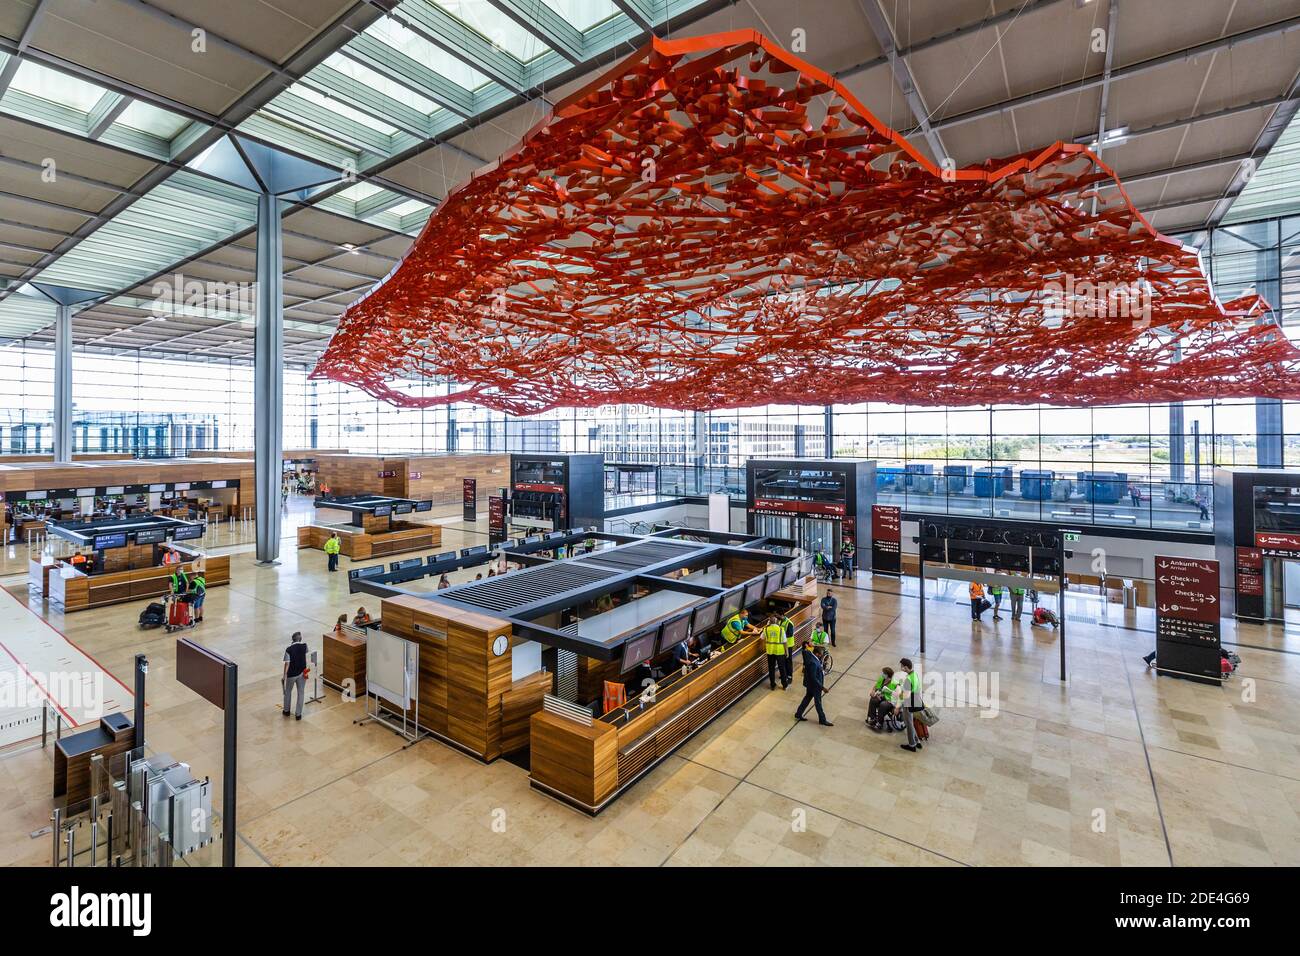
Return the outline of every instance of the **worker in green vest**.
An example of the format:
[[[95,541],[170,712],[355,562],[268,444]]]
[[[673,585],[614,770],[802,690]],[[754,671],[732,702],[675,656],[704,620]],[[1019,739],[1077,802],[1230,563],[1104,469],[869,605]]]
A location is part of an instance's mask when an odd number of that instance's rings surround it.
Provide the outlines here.
[[[183,566],[178,564],[174,566],[173,570],[169,576],[169,583],[172,594],[179,597],[187,592],[189,588],[189,580]]]
[[[195,623],[200,623],[203,619],[203,605],[206,594],[206,580],[202,571],[197,571],[194,577],[190,579],[189,591],[190,595],[190,601]]]
[[[759,634],[759,629],[749,624],[749,613],[747,609],[742,609],[727,620],[723,630],[723,638],[728,646],[733,645],[743,636]]]
[[[822,647],[828,642],[829,636],[822,623],[818,621],[813,626],[811,634],[811,641],[815,647]]]
[[[786,665],[787,669],[786,673],[792,676],[793,670],[793,655],[795,647],[795,634],[796,628],[791,618],[787,615],[783,615],[780,621],[781,626],[786,645]]]
[[[769,618],[763,629],[763,634],[769,673],[770,688],[775,691],[778,671],[781,677],[782,689],[787,689],[791,681],[791,670],[788,655],[788,647],[784,629],[780,620],[775,615]]]
[[[341,549],[341,542],[337,533],[334,531],[324,545],[324,550],[328,559],[327,570],[333,572],[337,570],[338,556]]]

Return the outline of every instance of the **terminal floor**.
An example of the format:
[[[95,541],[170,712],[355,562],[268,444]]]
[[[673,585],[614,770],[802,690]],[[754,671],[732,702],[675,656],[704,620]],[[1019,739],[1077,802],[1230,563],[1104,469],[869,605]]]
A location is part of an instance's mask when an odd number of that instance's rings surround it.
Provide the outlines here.
[[[928,653],[919,655],[917,601],[896,581],[860,575],[851,587],[838,587],[840,636],[826,706],[834,728],[792,721],[800,688],[771,692],[762,684],[593,820],[530,790],[525,772],[505,760],[486,766],[430,740],[407,749],[382,727],[352,725],[362,708],[330,692],[298,722],[280,716],[278,673],[287,635],[301,628],[314,648],[336,615],[363,602],[347,594],[346,574],[326,574],[323,554],[286,547],[279,567],[259,569],[245,549],[232,558],[232,586],[212,589],[197,639],[241,664],[239,859],[245,865],[635,864],[1012,865],[1298,865],[1300,854],[1300,634],[1254,626],[1231,630],[1244,660],[1238,677],[1220,689],[1154,676],[1139,658],[1153,646],[1149,620],[1082,596],[1070,598],[1069,683],[1057,682],[1058,634],[1007,620],[973,626],[956,587],[927,603]],[[151,747],[190,763],[198,775],[221,773],[220,713],[174,680],[174,636],[136,629],[137,604],[63,615],[42,609],[51,623],[128,684],[134,653],[150,655],[148,736]],[[900,736],[873,734],[863,723],[871,683],[880,666],[918,658],[929,671],[997,675],[999,708],[993,717],[975,708],[945,707],[930,744],[915,755],[899,749]],[[51,751],[35,750],[0,760],[0,864],[46,864],[49,840],[29,836],[48,821]],[[448,519],[445,548],[477,543],[482,534]]]

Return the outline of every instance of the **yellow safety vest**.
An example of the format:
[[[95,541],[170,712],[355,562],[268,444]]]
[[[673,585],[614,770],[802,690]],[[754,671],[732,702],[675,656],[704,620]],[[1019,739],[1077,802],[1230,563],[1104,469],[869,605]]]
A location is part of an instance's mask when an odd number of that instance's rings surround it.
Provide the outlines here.
[[[768,655],[784,656],[786,652],[786,643],[784,631],[780,624],[769,624],[764,629],[765,650]]]
[[[733,625],[739,624],[741,628],[745,627],[738,612],[729,618],[723,630],[723,636],[725,641],[729,644],[734,644],[739,638],[741,630]]]
[[[324,546],[324,550],[326,554],[338,554],[340,550],[340,541],[334,538],[326,539]]]

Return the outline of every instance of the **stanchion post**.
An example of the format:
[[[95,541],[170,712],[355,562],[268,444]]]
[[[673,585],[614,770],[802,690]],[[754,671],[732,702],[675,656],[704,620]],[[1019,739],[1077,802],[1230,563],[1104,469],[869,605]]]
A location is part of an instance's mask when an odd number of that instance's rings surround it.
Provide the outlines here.
[[[62,808],[56,806],[51,813],[53,846],[52,859],[52,866],[57,869],[60,864],[60,856],[61,846],[60,846],[62,826]]]

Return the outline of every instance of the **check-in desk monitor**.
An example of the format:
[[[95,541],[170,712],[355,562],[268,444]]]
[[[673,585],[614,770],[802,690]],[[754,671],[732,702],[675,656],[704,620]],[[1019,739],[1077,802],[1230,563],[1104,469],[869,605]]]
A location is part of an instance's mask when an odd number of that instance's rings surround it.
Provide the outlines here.
[[[746,582],[744,586],[744,594],[743,607],[748,608],[758,604],[762,600],[764,592],[765,578],[759,577]]]
[[[655,655],[656,639],[660,629],[658,624],[631,637],[624,645],[621,672],[626,673],[633,670],[638,666]]]
[[[764,579],[764,596],[769,596],[775,593],[783,587],[784,568],[778,568],[768,572]]]
[[[741,609],[744,596],[744,586],[738,586],[727,592],[721,598],[719,618],[725,622],[727,620]]]
[[[692,622],[692,634],[701,635],[717,624],[720,616],[721,599],[713,599],[695,609]]]
[[[784,566],[782,573],[782,587],[788,587],[796,583],[800,576],[799,572],[802,564],[802,559],[795,559]]]
[[[167,535],[166,528],[156,528],[154,529],[147,529],[135,532],[135,543],[140,545],[161,543],[165,541]]]
[[[661,625],[658,646],[658,653],[667,653],[683,641],[688,639],[691,632],[692,613],[686,613],[666,621]]]

